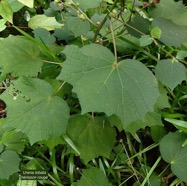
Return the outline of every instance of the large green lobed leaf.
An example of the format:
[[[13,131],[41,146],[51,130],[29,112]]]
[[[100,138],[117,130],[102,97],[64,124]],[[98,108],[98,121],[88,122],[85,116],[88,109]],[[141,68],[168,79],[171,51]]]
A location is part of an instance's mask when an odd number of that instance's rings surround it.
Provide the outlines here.
[[[39,55],[40,55],[40,48],[36,44],[29,40],[23,37],[15,36],[9,36],[9,37],[0,41],[0,53],[1,59],[0,66],[2,69],[3,74],[12,73],[13,76],[23,76],[21,75],[30,76],[36,76],[40,70],[41,67],[43,63]]]
[[[155,103],[159,94],[157,81],[151,72],[143,64],[138,61],[129,59],[123,60],[116,64],[114,56],[110,50],[100,45],[90,44],[79,49],[77,46],[67,46],[64,51],[66,55],[66,60],[63,64],[63,68],[58,78],[66,81],[73,85],[73,91],[77,93],[82,109],[82,113],[91,112],[104,112],[108,115],[116,114],[121,120],[124,126],[124,127],[134,121],[139,120],[144,118],[147,112],[152,111]]]
[[[41,140],[46,140],[49,138],[54,138],[61,135],[63,133],[65,133],[69,117],[69,108],[66,102],[61,98],[53,95],[53,90],[49,83],[48,83],[43,80],[27,78],[22,78],[15,81],[14,85],[10,86],[7,91],[6,91],[1,95],[1,99],[5,101],[7,105],[7,117],[5,122],[5,126],[12,127],[20,130],[27,135],[29,139],[31,144]]]

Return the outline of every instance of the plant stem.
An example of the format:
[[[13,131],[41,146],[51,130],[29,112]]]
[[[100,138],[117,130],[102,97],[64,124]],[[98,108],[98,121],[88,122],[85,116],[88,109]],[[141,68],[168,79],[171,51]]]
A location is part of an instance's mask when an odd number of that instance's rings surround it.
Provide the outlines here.
[[[117,52],[115,38],[113,29],[112,22],[110,19],[110,26],[112,37],[114,50],[115,59],[115,63],[117,63]]]
[[[98,35],[100,31],[104,25],[107,20],[108,17],[111,11],[115,8],[118,1],[119,0],[115,0],[109,11],[105,17],[104,18],[100,25],[98,26],[95,34],[93,40],[93,42],[96,42],[97,38]]]

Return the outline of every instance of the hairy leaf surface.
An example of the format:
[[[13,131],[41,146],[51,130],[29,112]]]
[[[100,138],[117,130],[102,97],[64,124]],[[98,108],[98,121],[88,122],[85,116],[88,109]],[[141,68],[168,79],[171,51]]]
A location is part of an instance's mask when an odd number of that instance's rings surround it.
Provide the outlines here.
[[[38,46],[39,45],[37,45],[31,41],[23,37],[13,36],[9,36],[9,37],[0,41],[0,52],[1,60],[0,67],[2,68],[3,74],[11,73],[15,76],[23,76],[21,75],[30,76],[36,76],[40,70],[41,67],[43,63],[42,62],[39,55],[40,54],[40,50]]]
[[[77,93],[79,99],[82,107],[82,113],[91,112],[104,112],[108,115],[116,114],[120,118],[123,123],[124,127],[134,121],[144,118],[147,112],[152,111],[155,103],[159,94],[157,82],[152,73],[141,63],[135,60],[127,59],[116,64],[113,54],[106,48],[100,45],[90,44],[80,49],[76,46],[67,46],[64,51],[66,55],[66,60],[63,64],[63,68],[58,78],[66,81],[73,85],[73,91]]]
[[[81,153],[80,156],[86,163],[91,160],[100,156],[109,157],[110,154],[115,142],[115,129],[109,125],[105,118],[101,117],[94,118],[94,120],[86,118],[87,117],[79,115],[70,119],[67,130],[67,133],[71,139],[75,144]]]
[[[184,80],[186,80],[187,78],[187,70],[185,66],[182,63],[178,62],[172,62],[172,61],[168,59],[163,59],[165,60],[160,60],[156,66],[155,71],[156,76],[159,81],[163,83],[162,84],[167,86],[172,90],[180,83]]]
[[[20,130],[28,136],[31,143],[32,144],[38,141],[43,140],[47,140],[49,137],[54,138],[60,135],[66,131],[67,124],[69,117],[69,109],[65,101],[59,97],[53,95],[53,90],[49,83],[48,83],[43,80],[27,78],[23,78],[16,81],[14,86],[13,84],[8,90],[3,93],[2,98],[7,104],[7,118],[5,124],[7,126],[13,127]]]

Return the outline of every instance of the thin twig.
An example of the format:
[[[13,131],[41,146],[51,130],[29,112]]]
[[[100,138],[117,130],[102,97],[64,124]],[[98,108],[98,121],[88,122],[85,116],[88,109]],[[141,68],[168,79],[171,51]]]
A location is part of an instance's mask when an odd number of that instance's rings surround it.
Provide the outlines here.
[[[116,43],[113,29],[112,22],[110,19],[110,28],[112,36],[113,43],[114,51],[115,59],[115,63],[117,63],[117,54]]]
[[[118,1],[119,0],[115,0],[109,11],[104,18],[100,25],[98,26],[93,39],[93,42],[96,42],[97,38],[98,35],[100,31],[104,25],[107,20],[107,18],[108,18],[111,11],[115,8]]]

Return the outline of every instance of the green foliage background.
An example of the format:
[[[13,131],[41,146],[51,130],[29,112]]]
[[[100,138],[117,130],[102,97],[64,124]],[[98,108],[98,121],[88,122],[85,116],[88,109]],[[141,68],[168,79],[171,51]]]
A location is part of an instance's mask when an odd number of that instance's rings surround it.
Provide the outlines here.
[[[187,93],[187,70],[186,66],[187,48],[187,10],[182,1],[164,0],[156,3],[151,1],[144,2],[140,0],[67,0],[63,1],[31,0],[0,0],[0,80],[1,85],[0,94],[0,110],[0,185],[4,186],[9,185],[99,185],[103,186],[114,185],[149,185],[153,186],[166,185],[185,185],[187,181],[186,167],[187,163],[187,135],[187,107],[186,103]],[[48,180],[22,180],[20,172],[24,170],[46,170],[48,174]]]

